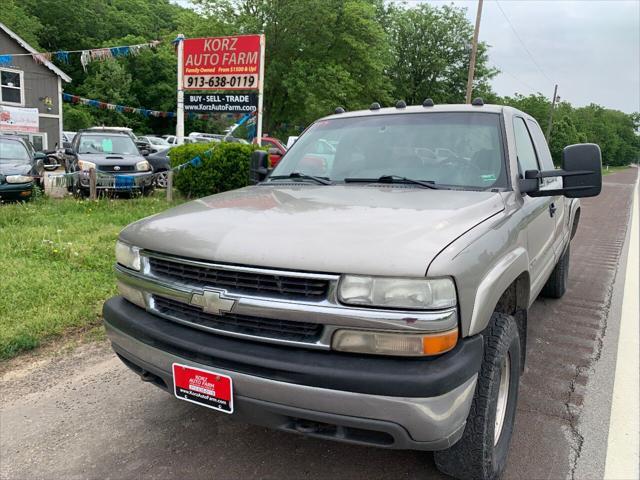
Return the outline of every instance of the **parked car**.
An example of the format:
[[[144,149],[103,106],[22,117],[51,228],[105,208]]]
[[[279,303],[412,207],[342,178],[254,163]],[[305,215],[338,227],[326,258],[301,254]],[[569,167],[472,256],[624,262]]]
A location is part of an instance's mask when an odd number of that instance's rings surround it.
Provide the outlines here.
[[[199,143],[222,142],[240,143],[245,144],[249,144],[249,142],[243,139],[231,136],[227,134],[217,134],[201,133],[193,132],[189,134],[188,138],[195,142]]]
[[[148,155],[146,158],[151,165],[153,173],[156,174],[154,183],[156,187],[162,188],[166,188],[167,184],[167,173],[171,168],[169,154],[170,149],[165,149],[156,153]]]
[[[581,197],[597,196],[601,189],[601,154],[597,144],[570,145],[564,149],[562,170],[555,170],[542,130],[534,118],[509,106],[485,105],[477,98],[472,105],[409,106],[340,113],[321,119],[306,130],[268,177],[268,153],[259,149],[252,154],[251,171],[257,185],[192,201],[129,225],[120,234],[116,247],[116,273],[120,295],[105,302],[102,316],[114,350],[131,370],[178,398],[261,425],[326,439],[390,448],[433,450],[437,468],[459,479],[496,479],[504,468],[514,425],[520,376],[526,359],[527,311],[539,294],[559,299],[567,289],[571,241],[578,227]]]
[[[34,184],[43,189],[44,184],[43,177],[45,170],[45,162],[47,155],[42,152],[35,152],[32,146],[27,140],[15,135],[0,135],[0,201],[13,200],[27,200],[31,198]]]
[[[76,132],[68,131],[63,131],[62,138],[62,149],[66,148],[70,148],[72,141],[76,134]]]
[[[154,154],[160,152],[164,150],[168,150],[172,145],[170,144],[163,138],[152,136],[141,136],[137,137],[136,144],[140,150],[147,150],[150,154]]]
[[[115,177],[111,185],[98,185],[98,190],[133,191],[139,191],[144,194],[150,193],[153,189],[153,179],[148,175],[152,170],[150,162],[142,156],[129,133],[121,130],[97,129],[80,130],[75,137],[71,148],[65,150],[67,167],[66,172],[78,172],[78,179],[71,188],[76,194],[85,195],[89,194],[89,171],[95,169],[98,174],[103,173]]]
[[[263,136],[261,142],[261,146],[268,146],[269,160],[270,168],[274,168],[279,163],[282,158],[282,156],[286,153],[287,149],[280,140],[274,137]],[[253,144],[257,144],[257,138],[254,138],[252,142]]]

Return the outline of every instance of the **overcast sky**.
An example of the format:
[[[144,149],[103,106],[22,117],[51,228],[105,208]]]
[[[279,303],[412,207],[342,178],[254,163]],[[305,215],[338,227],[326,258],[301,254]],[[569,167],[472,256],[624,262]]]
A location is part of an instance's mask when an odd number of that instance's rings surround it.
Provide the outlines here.
[[[558,95],[578,107],[592,102],[627,112],[640,111],[640,0],[584,0],[566,1],[544,0],[484,0],[479,39],[491,45],[489,52],[490,64],[503,72],[494,79],[493,86],[500,95],[510,95],[516,92],[526,94],[540,91],[548,97],[552,96],[554,82],[559,84]],[[438,6],[449,3],[467,8],[467,17],[475,23],[477,0],[411,0],[409,6],[423,1]],[[517,37],[499,7],[503,10],[518,35]],[[534,60],[527,54],[528,49]],[[520,43],[519,36],[525,46]]]

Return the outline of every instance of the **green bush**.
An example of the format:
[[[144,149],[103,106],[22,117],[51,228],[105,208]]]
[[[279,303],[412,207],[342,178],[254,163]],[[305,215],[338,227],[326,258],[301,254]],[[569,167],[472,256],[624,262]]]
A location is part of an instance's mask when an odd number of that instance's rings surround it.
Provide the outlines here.
[[[197,198],[242,187],[249,184],[249,166],[251,153],[258,147],[251,145],[223,142],[225,143],[199,143],[185,144],[171,149],[170,156],[172,168],[191,160],[198,156],[202,159],[199,165],[189,165],[174,172],[174,185],[179,192],[188,198]]]

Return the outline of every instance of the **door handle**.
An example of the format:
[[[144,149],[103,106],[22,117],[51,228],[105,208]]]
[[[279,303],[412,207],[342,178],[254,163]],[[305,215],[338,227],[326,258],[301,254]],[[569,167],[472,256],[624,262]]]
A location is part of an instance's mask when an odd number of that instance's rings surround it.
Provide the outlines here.
[[[549,209],[550,217],[554,217],[555,214],[557,209],[554,203],[553,202],[549,204]]]

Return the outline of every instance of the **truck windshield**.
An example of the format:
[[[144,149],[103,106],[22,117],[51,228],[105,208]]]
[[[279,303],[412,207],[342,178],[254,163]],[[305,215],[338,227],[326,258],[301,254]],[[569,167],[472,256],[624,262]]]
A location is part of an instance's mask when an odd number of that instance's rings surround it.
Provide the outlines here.
[[[28,163],[32,160],[29,153],[22,143],[16,140],[6,139],[0,139],[0,163]]]
[[[455,112],[451,113],[412,113],[340,118],[320,121],[311,126],[295,143],[273,172],[272,179],[304,175],[320,177],[337,182],[374,180],[385,177],[403,178],[428,182],[441,186],[479,189],[507,187],[499,114]]]
[[[83,154],[107,154],[130,155],[138,155],[139,153],[134,141],[127,135],[90,134],[81,134],[78,149],[78,153]]]

